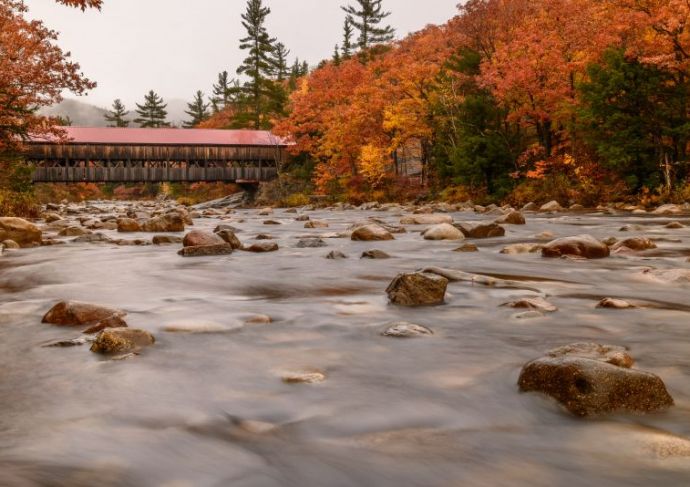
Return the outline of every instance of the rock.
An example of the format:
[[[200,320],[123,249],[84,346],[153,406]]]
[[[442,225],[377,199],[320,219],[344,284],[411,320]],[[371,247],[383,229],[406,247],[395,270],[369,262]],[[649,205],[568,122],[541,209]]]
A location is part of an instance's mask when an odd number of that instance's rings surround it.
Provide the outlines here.
[[[141,231],[146,232],[155,233],[178,232],[183,232],[185,229],[185,224],[183,216],[176,212],[173,212],[146,220],[141,224]]]
[[[642,272],[643,277],[648,278],[654,282],[662,284],[679,284],[690,283],[690,269],[647,269]]]
[[[627,248],[636,251],[641,251],[651,249],[656,249],[657,245],[648,238],[640,237],[632,237],[618,242],[613,245],[612,250],[618,250],[622,248]]]
[[[545,231],[535,235],[534,234],[534,238],[538,240],[544,240],[548,241],[552,240],[556,237],[554,233],[549,231]]]
[[[306,239],[300,239],[296,246],[298,248],[320,248],[328,246],[326,242],[320,238],[308,238]]]
[[[433,335],[433,331],[425,326],[404,322],[397,322],[399,323],[394,323],[388,326],[386,330],[382,332],[383,336],[399,338],[409,338],[429,336]]]
[[[121,218],[117,220],[117,231],[122,233],[139,232],[141,231],[141,226],[136,220],[129,218]]]
[[[528,363],[523,367],[518,382],[520,390],[524,392],[541,392],[554,398],[575,416],[588,416],[616,412],[630,412],[645,413],[663,410],[673,405],[673,400],[661,379],[654,374],[632,369],[633,360],[622,347],[616,347],[594,344],[578,343],[550,351],[546,356]]]
[[[241,230],[233,226],[225,224],[221,224],[217,226],[216,226],[214,230],[212,231],[215,233],[219,233],[223,231],[230,231],[234,233],[241,233]]]
[[[59,214],[55,213],[47,213],[43,215],[44,221],[47,223],[51,223],[59,221],[62,221],[63,219]]]
[[[670,229],[680,229],[685,228],[685,225],[677,221],[673,221],[675,222],[671,222],[665,225],[665,228]]]
[[[393,235],[389,231],[377,224],[368,224],[357,228],[352,232],[351,239],[354,241],[379,241],[394,240]]]
[[[183,246],[186,247],[212,246],[213,245],[222,245],[226,244],[225,240],[216,234],[199,230],[193,230],[185,235],[183,239]]]
[[[259,314],[250,317],[244,320],[245,325],[246,324],[269,324],[273,322],[272,318],[267,315]]]
[[[515,308],[527,308],[532,310],[536,310],[542,312],[556,312],[558,308],[541,297],[535,297],[533,298],[525,298],[503,304],[502,306],[505,306]]]
[[[62,301],[53,306],[43,317],[41,322],[61,326],[96,325],[100,323],[120,319],[126,315],[124,311],[117,309],[91,304],[74,301]]]
[[[464,235],[460,230],[448,223],[442,223],[429,227],[421,233],[425,240],[464,240]]]
[[[535,211],[538,209],[538,205],[535,205],[537,204],[533,202],[529,202],[522,207],[522,211]]]
[[[106,242],[110,242],[110,239],[101,233],[95,233],[91,234],[87,234],[76,238],[71,241],[74,243],[83,243]]]
[[[435,225],[447,223],[448,224],[452,224],[453,220],[452,216],[443,214],[416,214],[401,218],[400,224],[405,225]]]
[[[155,245],[164,245],[179,244],[183,242],[183,238],[178,236],[158,235],[153,237],[152,242]]]
[[[259,211],[258,215],[261,216],[268,216],[272,214],[273,214],[273,209],[269,207],[268,207]]]
[[[443,304],[448,283],[448,279],[439,275],[430,273],[416,272],[418,273],[399,274],[390,284],[386,290],[389,299],[392,304],[407,306],[422,306]]]
[[[683,209],[679,206],[674,204],[665,204],[656,209],[651,213],[658,215],[674,215],[682,213]]]
[[[91,342],[92,341],[84,337],[80,337],[74,339],[62,340],[51,342],[42,346],[42,347],[47,348],[52,348],[56,347],[63,348],[69,347],[80,346]]]
[[[242,250],[250,252],[259,253],[263,253],[277,251],[280,249],[277,243],[269,241],[263,241],[257,242],[252,244],[248,246],[243,246]]]
[[[516,255],[528,253],[535,253],[541,251],[543,246],[538,244],[521,243],[509,245],[503,248],[500,252],[502,254],[512,255]]]
[[[265,234],[260,234],[255,237],[256,240],[272,240],[276,237],[271,236],[273,235]]]
[[[295,218],[295,221],[300,222],[306,222],[310,221],[310,216],[306,215],[300,215]]]
[[[519,313],[514,314],[512,317],[519,320],[535,319],[544,317],[544,314],[542,312],[535,310],[529,310],[531,311],[527,311]]]
[[[540,211],[545,212],[555,212],[562,211],[563,209],[560,204],[556,201],[550,201],[540,207]]]
[[[522,225],[526,224],[525,217],[519,211],[513,210],[507,214],[497,219],[495,223],[500,224],[505,224]]]
[[[609,247],[593,237],[589,235],[579,235],[577,236],[560,238],[552,241],[545,245],[542,249],[542,256],[551,258],[565,256],[573,256],[594,259],[609,257],[610,253]]]
[[[626,225],[625,225],[619,229],[620,232],[639,231],[643,230],[646,228],[644,226],[635,224],[628,224]]]
[[[327,222],[315,220],[310,220],[305,223],[304,228],[312,229],[319,228],[327,228],[330,226]]]
[[[21,247],[18,243],[12,240],[4,240],[1,244],[5,250],[13,250],[20,249]]]
[[[479,251],[478,247],[475,244],[467,243],[463,245],[455,249],[454,248],[454,252],[465,252],[463,253],[477,252]]]
[[[81,236],[93,233],[80,227],[75,226],[71,226],[61,230],[58,234],[59,237],[76,237]]]
[[[499,225],[495,223],[471,225],[460,223],[456,223],[455,226],[457,228],[463,233],[465,237],[470,238],[480,239],[497,237],[501,237],[505,235],[505,229]]]
[[[596,307],[599,308],[622,309],[627,309],[636,308],[636,306],[632,304],[627,301],[621,299],[609,298],[604,298],[598,303]]]
[[[333,260],[347,259],[349,257],[340,251],[334,250],[325,256],[326,259]]]
[[[315,369],[307,369],[309,370],[291,371],[287,371],[282,374],[282,381],[288,384],[313,384],[322,382],[326,380],[326,374],[322,371]]]
[[[282,223],[276,220],[266,220],[262,222],[264,223],[262,224],[267,225],[281,225]]]
[[[188,322],[186,323],[176,323],[163,326],[163,331],[171,333],[187,333],[191,334],[204,333],[221,333],[230,331],[234,328],[216,323],[208,322]]]
[[[154,345],[156,339],[147,331],[138,329],[126,328],[110,328],[100,332],[97,336],[90,349],[93,353],[107,354],[124,353],[137,351],[146,346]]]
[[[209,256],[228,255],[233,253],[233,246],[221,240],[222,243],[218,244],[191,246],[187,246],[177,252],[179,256],[186,257],[202,257]]]
[[[572,204],[569,208],[570,211],[582,211],[585,209],[583,205],[579,204]]]
[[[24,219],[12,217],[0,217],[0,241],[12,240],[22,247],[41,244],[42,239],[42,232],[38,227]]]
[[[364,259],[389,259],[391,256],[385,252],[381,251],[382,250],[372,249],[374,250],[369,250],[362,253],[361,258]]]
[[[242,244],[238,237],[237,237],[233,231],[226,229],[216,232],[216,235],[222,239],[222,240],[231,245],[233,249],[242,249]]]

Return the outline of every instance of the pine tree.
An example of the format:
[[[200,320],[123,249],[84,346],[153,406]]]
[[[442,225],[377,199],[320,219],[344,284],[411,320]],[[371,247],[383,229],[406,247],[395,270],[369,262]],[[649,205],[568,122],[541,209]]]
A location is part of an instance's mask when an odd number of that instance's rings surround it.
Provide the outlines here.
[[[248,56],[237,70],[238,74],[248,76],[248,81],[243,85],[242,96],[242,109],[238,115],[237,121],[240,126],[248,125],[256,129],[265,128],[270,124],[268,110],[274,89],[272,78],[274,71],[274,65],[275,39],[268,35],[265,25],[266,18],[271,12],[270,8],[264,7],[261,0],[248,0],[246,12],[242,16],[242,23],[248,35],[240,40],[240,49],[248,51]]]
[[[280,82],[284,81],[289,76],[288,69],[287,58],[290,52],[283,43],[279,42],[275,45],[273,56],[273,60],[275,73],[275,79]]]
[[[354,33],[352,22],[352,18],[348,15],[345,20],[343,28],[342,58],[347,59],[351,58],[353,46],[352,42],[352,38]]]
[[[145,97],[145,103],[142,105],[136,103],[136,113],[140,116],[133,121],[144,128],[157,128],[170,126],[170,123],[166,121],[167,115],[167,104],[164,103],[162,98],[151,89]]]
[[[193,102],[187,104],[188,109],[184,112],[192,118],[188,121],[184,122],[183,125],[186,128],[191,128],[195,127],[204,121],[208,119],[210,115],[208,109],[211,103],[205,103],[204,98],[204,93],[200,90],[198,90],[195,95]]]
[[[305,76],[309,74],[310,68],[308,63],[306,62],[308,61],[303,61],[301,65],[300,72],[300,76]]]
[[[119,98],[113,101],[112,110],[108,111],[104,116],[105,120],[109,123],[108,127],[128,127],[130,122],[124,118],[130,113],[128,112]]]
[[[210,100],[213,112],[216,113],[223,110],[234,102],[237,96],[239,89],[239,81],[229,78],[229,74],[226,70],[218,74],[218,83],[213,85],[213,95]]]
[[[339,45],[336,44],[334,51],[333,58],[333,63],[338,67],[341,63],[342,57],[341,59],[340,49]]]
[[[364,50],[372,46],[393,40],[395,32],[393,28],[389,25],[383,26],[379,25],[391,13],[382,11],[382,0],[357,0],[358,8],[350,5],[346,7],[341,7],[348,15],[349,21],[359,32],[358,44],[360,48]]]

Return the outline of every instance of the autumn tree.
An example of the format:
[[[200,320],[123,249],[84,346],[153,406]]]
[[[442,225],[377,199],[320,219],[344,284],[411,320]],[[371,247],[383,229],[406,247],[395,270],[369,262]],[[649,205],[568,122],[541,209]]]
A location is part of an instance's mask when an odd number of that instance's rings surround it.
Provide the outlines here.
[[[190,120],[184,122],[183,125],[186,128],[192,128],[197,126],[209,118],[210,114],[208,110],[210,103],[205,102],[204,94],[200,89],[196,93],[192,102],[187,104],[187,110],[184,112],[191,117]]]
[[[128,127],[130,122],[125,118],[129,113],[120,99],[117,99],[113,102],[111,110],[107,112],[104,116],[105,120],[109,123],[108,127]]]
[[[170,124],[167,120],[167,104],[165,104],[162,98],[151,89],[145,96],[145,100],[143,104],[136,104],[136,112],[139,116],[133,121],[144,128],[157,128],[170,126]]]
[[[391,13],[383,10],[382,4],[382,0],[357,0],[357,6],[348,5],[341,8],[345,11],[348,16],[346,20],[346,29],[349,24],[359,31],[358,46],[364,50],[375,45],[390,42],[394,37],[395,31],[390,25],[382,25],[382,23]]]

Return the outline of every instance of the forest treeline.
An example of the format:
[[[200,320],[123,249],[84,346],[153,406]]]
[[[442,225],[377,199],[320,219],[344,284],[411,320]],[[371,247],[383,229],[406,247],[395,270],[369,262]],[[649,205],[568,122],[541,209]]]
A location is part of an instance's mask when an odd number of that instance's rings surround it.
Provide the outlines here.
[[[443,25],[432,25],[397,41],[383,0],[354,0],[343,6],[343,30],[333,33],[334,54],[313,68],[298,60],[288,61],[291,51],[268,32],[266,25],[271,12],[265,0],[248,0],[242,23],[245,34],[239,44],[246,57],[240,66],[220,72],[209,96],[198,90],[189,104],[187,127],[270,129],[294,142],[291,161],[272,190],[277,200],[299,203],[315,192],[340,201],[404,200],[421,196],[450,200],[503,201],[515,204],[551,199],[588,205],[614,200],[636,200],[644,204],[690,199],[688,153],[690,77],[690,5],[682,0],[472,0],[458,6],[458,15]],[[8,55],[0,57],[1,69],[15,78],[0,79],[0,152],[11,153],[27,133],[50,133],[59,130],[36,113],[38,108],[58,101],[63,90],[81,94],[94,86],[56,44],[57,35],[40,24],[24,21],[25,6],[19,0],[0,0],[0,14],[5,24],[0,41]],[[148,127],[168,126],[164,101],[153,89],[136,108],[135,123]],[[127,108],[117,99],[107,119],[112,126],[128,126]],[[402,153],[414,153],[419,174],[403,174],[397,164]],[[97,0],[67,0],[59,2],[83,8],[101,6]]]

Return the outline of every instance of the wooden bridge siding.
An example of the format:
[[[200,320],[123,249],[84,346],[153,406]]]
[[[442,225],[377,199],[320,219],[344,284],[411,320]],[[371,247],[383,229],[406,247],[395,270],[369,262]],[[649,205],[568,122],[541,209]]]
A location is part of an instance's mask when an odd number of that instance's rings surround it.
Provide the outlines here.
[[[145,161],[205,161],[209,162],[226,161],[248,162],[253,161],[274,161],[278,163],[283,163],[286,156],[284,147],[276,146],[190,146],[124,145],[86,144],[31,144],[28,151],[28,158],[35,160],[91,160],[108,161],[112,160]]]
[[[97,182],[115,182],[120,183],[133,182],[234,182],[239,180],[252,181],[266,181],[276,177],[277,171],[275,167],[233,167],[227,168],[215,167],[161,168],[134,167],[37,167],[34,172],[33,182],[58,183]]]

